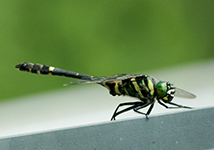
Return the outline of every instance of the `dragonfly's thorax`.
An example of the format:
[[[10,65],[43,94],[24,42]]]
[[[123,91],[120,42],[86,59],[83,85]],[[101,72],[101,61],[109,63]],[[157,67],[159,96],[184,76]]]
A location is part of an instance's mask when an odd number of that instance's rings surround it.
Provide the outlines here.
[[[134,77],[123,80],[119,80],[103,82],[103,86],[107,88],[110,92],[110,94],[114,96],[117,95],[121,95],[135,97],[142,100],[146,99],[153,100],[155,96],[156,91],[155,90],[155,82],[153,78],[147,75],[141,75],[143,76]]]

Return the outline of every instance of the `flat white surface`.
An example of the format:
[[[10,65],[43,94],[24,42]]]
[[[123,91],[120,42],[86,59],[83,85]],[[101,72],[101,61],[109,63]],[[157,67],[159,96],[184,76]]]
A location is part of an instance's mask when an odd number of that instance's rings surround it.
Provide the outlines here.
[[[99,85],[91,84],[86,86],[82,86],[72,85],[77,87],[75,88],[69,88],[70,86],[65,87],[65,90],[55,91],[47,93],[20,98],[18,98],[9,102],[0,103],[0,138],[40,132],[43,131],[49,131],[55,129],[65,128],[81,126],[88,124],[92,124],[104,122],[108,122],[110,119],[113,112],[119,103],[131,101],[135,101],[135,99],[129,97],[117,96],[114,97],[108,94],[108,90]],[[184,89],[196,95],[197,99],[192,99],[174,98],[173,102],[187,106],[191,106],[197,109],[209,107],[214,107],[213,93],[214,91],[214,60],[209,60],[209,61],[193,63],[185,66],[176,67],[165,70],[167,69],[145,72],[139,72],[143,74],[148,74],[154,77],[165,81],[169,81],[177,87]],[[179,111],[192,111],[187,109],[166,109],[157,103],[156,104],[151,113],[150,117],[156,115],[160,115],[178,112]],[[131,111],[118,116],[117,119],[137,117],[145,117]],[[144,108],[145,113],[148,108]]]

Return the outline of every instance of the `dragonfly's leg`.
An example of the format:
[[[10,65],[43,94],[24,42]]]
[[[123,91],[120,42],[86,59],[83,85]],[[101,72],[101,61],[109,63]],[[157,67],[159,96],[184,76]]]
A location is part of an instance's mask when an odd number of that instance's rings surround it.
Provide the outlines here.
[[[191,107],[180,105],[175,103],[169,102],[168,103],[175,106],[176,106],[180,108],[182,108],[193,109]]]
[[[152,103],[147,103],[141,106],[139,106],[133,109],[134,111],[140,114],[141,114],[145,115],[148,120],[148,116],[153,108],[154,104],[154,103],[150,106],[147,112],[148,113],[144,113],[138,110],[144,108],[151,104]]]
[[[178,106],[176,107],[170,107],[166,105],[159,100],[158,99],[158,103],[165,107],[165,108],[170,109],[183,108],[193,109],[191,107],[185,106],[180,105],[175,103],[169,102],[167,103],[175,106]]]
[[[141,105],[141,102],[129,102],[125,103],[120,103],[115,110],[112,116],[111,120],[115,120],[117,118],[115,117],[122,113],[128,111],[137,107]],[[120,111],[118,111],[119,108],[123,106],[127,106],[125,105],[131,105],[131,106]]]

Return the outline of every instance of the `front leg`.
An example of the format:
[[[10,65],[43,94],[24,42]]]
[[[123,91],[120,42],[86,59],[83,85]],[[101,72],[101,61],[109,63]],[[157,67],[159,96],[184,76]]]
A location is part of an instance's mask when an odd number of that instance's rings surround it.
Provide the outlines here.
[[[159,100],[158,99],[158,103],[165,107],[165,108],[170,109],[182,108],[193,109],[191,107],[185,106],[180,105],[175,103],[169,102],[166,103],[173,105],[178,107],[170,107],[166,105]]]

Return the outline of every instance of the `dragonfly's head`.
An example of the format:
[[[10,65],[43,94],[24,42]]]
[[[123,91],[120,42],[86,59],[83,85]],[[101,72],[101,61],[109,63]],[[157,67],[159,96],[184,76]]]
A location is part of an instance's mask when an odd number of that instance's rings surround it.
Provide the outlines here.
[[[158,82],[156,86],[157,98],[163,100],[164,102],[168,102],[172,101],[172,100],[174,97],[175,91],[175,87],[173,86],[174,85],[168,82],[161,81],[159,82]]]

